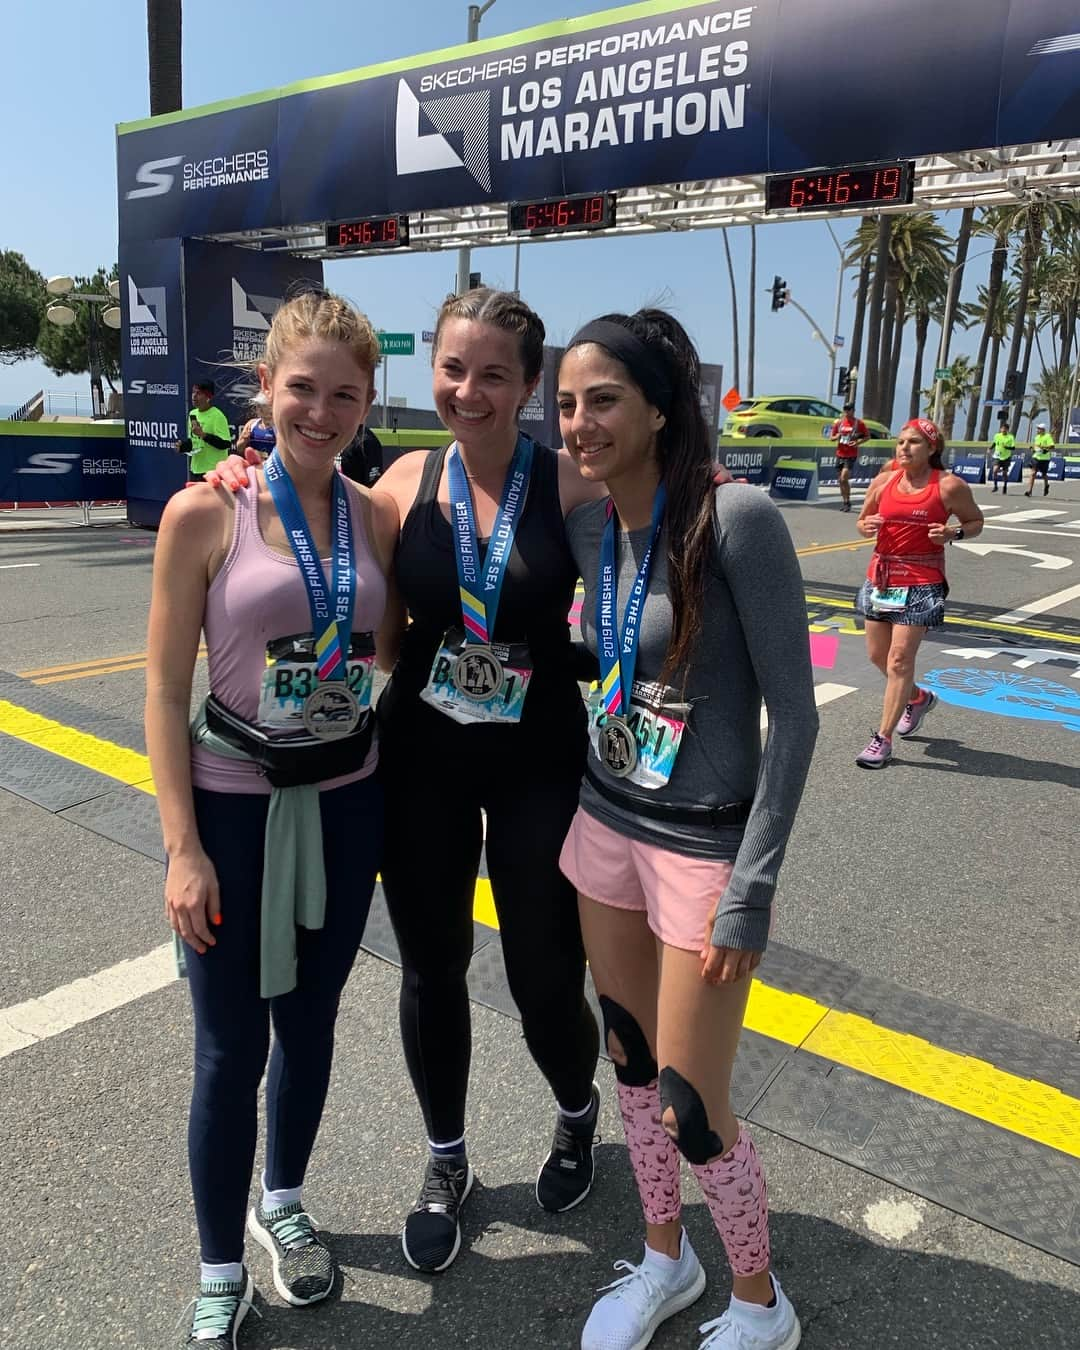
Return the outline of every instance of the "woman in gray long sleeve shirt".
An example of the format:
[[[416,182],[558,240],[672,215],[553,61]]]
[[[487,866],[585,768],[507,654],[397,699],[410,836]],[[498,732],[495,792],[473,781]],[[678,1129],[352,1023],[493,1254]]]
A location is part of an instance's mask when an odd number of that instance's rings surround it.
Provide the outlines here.
[[[727,1312],[706,1326],[702,1350],[731,1350],[751,1337],[756,1350],[794,1350],[801,1335],[793,1308],[771,1274],[765,1183],[752,1143],[730,1110],[728,1087],[752,975],[767,942],[771,900],[808,768],[817,728],[802,587],[796,556],[780,513],[758,489],[740,485],[712,486],[709,435],[700,411],[698,356],[680,324],[661,310],[598,319],[578,332],[562,360],[558,393],[563,439],[585,478],[605,482],[611,497],[578,508],[566,522],[571,547],[585,582],[583,636],[600,658],[601,682],[593,697],[589,760],[577,813],[560,864],[579,892],[582,927],[616,1072],[621,1112],[646,1223],[645,1256],[595,1304],[582,1334],[582,1350],[628,1350],[645,1346],[660,1323],[698,1299],[706,1278],[681,1224],[680,1151],[699,1179],[732,1266],[734,1292]],[[770,718],[764,750],[759,729],[762,698]]]

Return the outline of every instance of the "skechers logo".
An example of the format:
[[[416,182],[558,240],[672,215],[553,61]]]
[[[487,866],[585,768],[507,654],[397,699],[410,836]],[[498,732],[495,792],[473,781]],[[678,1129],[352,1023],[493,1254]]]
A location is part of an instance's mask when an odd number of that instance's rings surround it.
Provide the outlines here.
[[[132,200],[163,195],[170,191],[176,180],[176,174],[163,171],[174,168],[183,162],[183,156],[172,156],[146,162],[140,166],[135,175],[136,181],[144,186],[128,190],[125,195],[127,200]]]

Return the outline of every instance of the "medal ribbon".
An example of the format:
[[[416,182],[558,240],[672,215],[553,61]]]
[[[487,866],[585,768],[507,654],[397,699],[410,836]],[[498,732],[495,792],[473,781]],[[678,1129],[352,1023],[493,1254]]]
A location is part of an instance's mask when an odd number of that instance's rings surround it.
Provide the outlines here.
[[[643,557],[627,602],[620,643],[615,628],[615,611],[617,595],[614,504],[608,499],[605,525],[601,541],[600,570],[597,600],[597,618],[598,652],[601,676],[601,695],[604,708],[609,715],[622,715],[630,700],[637,657],[638,626],[647,590],[654,549],[660,533],[666,501],[666,488],[662,482],[657,489],[653,506],[650,541]]]
[[[533,441],[522,435],[518,439],[504,485],[500,504],[482,567],[479,563],[477,534],[472,496],[456,442],[451,446],[447,461],[448,480],[463,623],[467,642],[486,644],[491,641],[502,587],[526,495],[533,458]]]
[[[344,680],[347,674],[347,654],[352,628],[357,581],[354,557],[352,523],[346,490],[339,474],[335,470],[332,486],[333,547],[331,580],[328,584],[299,499],[279,453],[276,448],[264,465],[266,481],[306,586],[312,622],[319,681]]]

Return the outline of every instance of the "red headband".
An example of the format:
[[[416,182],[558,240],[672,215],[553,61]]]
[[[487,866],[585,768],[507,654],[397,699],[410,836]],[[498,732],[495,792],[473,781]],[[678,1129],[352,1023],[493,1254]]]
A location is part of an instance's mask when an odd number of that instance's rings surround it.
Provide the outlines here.
[[[914,429],[929,443],[932,451],[936,451],[940,448],[941,440],[941,434],[934,422],[923,418],[916,418],[908,421],[901,430]]]

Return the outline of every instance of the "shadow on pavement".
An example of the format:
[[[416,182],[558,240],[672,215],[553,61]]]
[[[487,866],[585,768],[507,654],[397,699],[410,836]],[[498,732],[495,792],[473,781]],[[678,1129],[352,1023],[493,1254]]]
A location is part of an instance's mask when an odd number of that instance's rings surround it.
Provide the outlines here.
[[[1080,788],[1080,771],[1075,764],[1061,764],[1041,758],[1031,759],[999,752],[976,749],[954,739],[948,739],[913,736],[906,739],[908,744],[924,746],[925,759],[919,760],[893,759],[888,767],[925,768],[980,777],[994,777],[1008,780],[1058,784],[1075,789]]]
[[[817,1216],[782,1211],[772,1214],[775,1256],[785,1287],[801,1313],[804,1350],[909,1350],[930,1345],[952,1350],[1068,1350],[1080,1326],[1080,1295],[1042,1281],[1027,1281],[979,1261],[885,1245]],[[261,1301],[262,1318],[246,1325],[243,1342],[253,1350],[349,1350],[353,1347],[511,1347],[515,1350],[574,1350],[596,1287],[609,1278],[610,1262],[621,1256],[638,1260],[637,1250],[570,1251],[495,1260],[467,1247],[479,1239],[474,1228],[455,1266],[443,1276],[426,1277],[407,1270],[396,1234],[326,1234],[348,1275],[348,1298],[300,1311]],[[718,1315],[727,1301],[727,1274],[715,1275],[700,1303],[666,1324],[652,1341],[655,1350],[698,1349],[697,1325]],[[402,1311],[357,1297],[355,1286],[368,1284],[368,1274],[391,1281],[387,1296],[407,1282],[427,1286],[427,1305],[421,1311]],[[690,1204],[685,1211],[705,1268],[715,1272],[722,1257],[703,1204]],[[507,1224],[531,1202],[531,1187],[514,1185],[490,1193]],[[595,1247],[597,1213],[590,1222]],[[545,1227],[542,1216],[528,1226]]]

